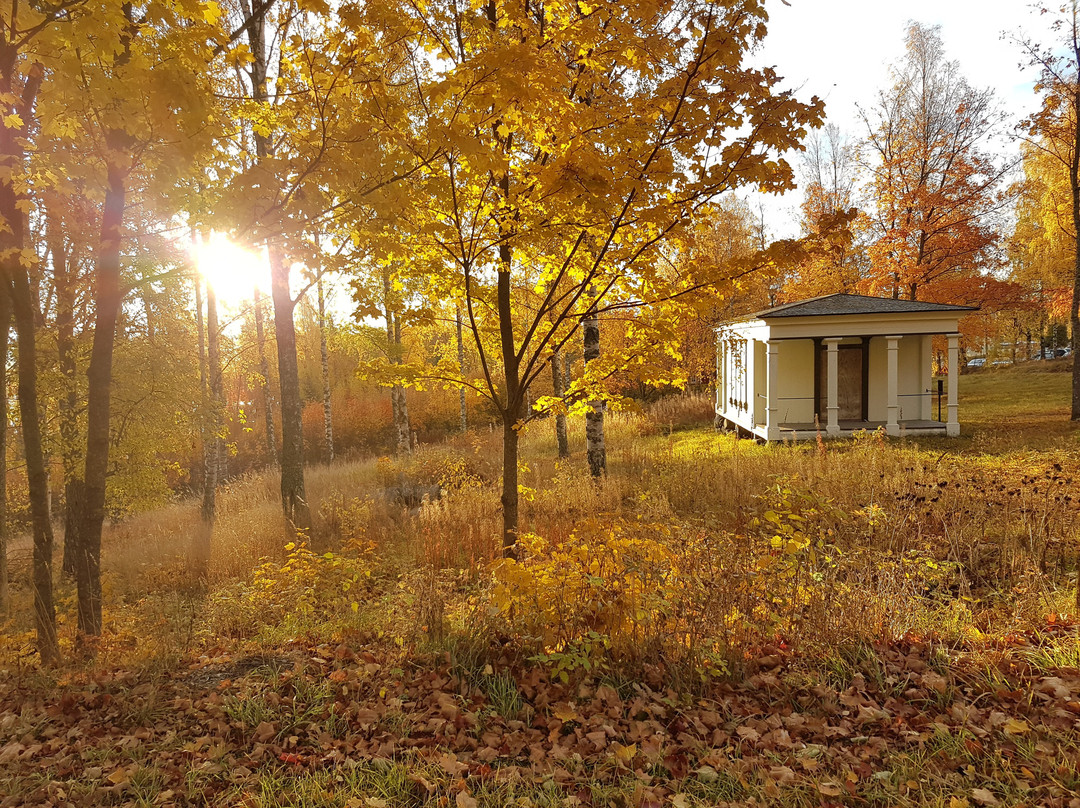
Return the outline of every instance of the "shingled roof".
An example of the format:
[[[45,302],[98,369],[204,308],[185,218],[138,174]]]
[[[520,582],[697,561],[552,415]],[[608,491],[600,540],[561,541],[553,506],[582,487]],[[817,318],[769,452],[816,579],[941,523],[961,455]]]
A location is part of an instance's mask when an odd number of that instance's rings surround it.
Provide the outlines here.
[[[753,318],[766,319],[789,317],[852,315],[863,314],[890,314],[953,311],[957,312],[974,311],[974,307],[858,295],[839,293],[790,303],[764,310],[754,314]]]

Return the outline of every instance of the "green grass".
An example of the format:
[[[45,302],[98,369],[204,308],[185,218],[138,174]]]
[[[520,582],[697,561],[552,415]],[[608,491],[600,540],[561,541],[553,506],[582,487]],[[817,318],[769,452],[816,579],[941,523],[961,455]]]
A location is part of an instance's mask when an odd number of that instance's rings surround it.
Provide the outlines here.
[[[962,426],[962,448],[995,453],[1030,450],[1077,449],[1077,425],[1069,420],[1071,401],[1071,373],[1066,372],[1068,360],[1055,360],[963,374],[959,381],[959,416]]]

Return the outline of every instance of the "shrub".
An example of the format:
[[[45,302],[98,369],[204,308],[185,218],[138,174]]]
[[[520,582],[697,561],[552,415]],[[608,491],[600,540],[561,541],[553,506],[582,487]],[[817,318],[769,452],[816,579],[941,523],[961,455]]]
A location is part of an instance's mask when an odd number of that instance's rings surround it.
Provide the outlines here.
[[[622,662],[643,662],[688,641],[682,557],[673,550],[673,527],[665,524],[635,523],[617,519],[610,521],[589,520],[576,526],[566,541],[551,542],[534,535],[523,536],[519,543],[525,557],[523,561],[504,559],[495,562],[492,604],[512,627],[541,648],[540,661],[552,663],[563,679],[578,668],[588,671],[603,667],[612,659]]]
[[[373,545],[352,542],[340,553],[315,554],[303,543],[290,543],[286,547],[288,554],[284,562],[264,561],[255,571],[250,582],[236,582],[211,593],[207,605],[208,630],[215,635],[239,639],[252,637],[265,627],[274,627],[289,622],[303,624],[315,618],[324,619],[358,610],[360,604],[370,592],[374,564]]]

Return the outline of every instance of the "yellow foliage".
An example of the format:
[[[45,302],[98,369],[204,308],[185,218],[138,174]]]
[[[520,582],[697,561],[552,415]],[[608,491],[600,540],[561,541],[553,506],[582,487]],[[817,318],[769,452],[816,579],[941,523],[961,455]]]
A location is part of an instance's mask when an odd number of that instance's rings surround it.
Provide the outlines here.
[[[354,542],[348,545],[343,553],[313,553],[304,543],[287,545],[288,554],[284,562],[266,561],[256,569],[250,582],[240,582],[213,593],[209,598],[208,607],[210,630],[219,636],[246,637],[256,633],[261,627],[279,625],[291,620],[301,622],[314,616],[325,619],[336,613],[355,612],[371,586],[374,544]]]
[[[493,606],[526,634],[539,640],[547,654],[564,654],[575,649],[584,650],[582,666],[588,668],[598,653],[610,652],[633,658],[638,656],[644,645],[657,640],[669,627],[681,580],[676,557],[669,545],[671,529],[663,524],[636,524],[618,520],[607,524],[591,520],[577,526],[566,541],[553,543],[534,535],[523,536],[519,543],[525,553],[523,562],[505,558],[494,564]]]

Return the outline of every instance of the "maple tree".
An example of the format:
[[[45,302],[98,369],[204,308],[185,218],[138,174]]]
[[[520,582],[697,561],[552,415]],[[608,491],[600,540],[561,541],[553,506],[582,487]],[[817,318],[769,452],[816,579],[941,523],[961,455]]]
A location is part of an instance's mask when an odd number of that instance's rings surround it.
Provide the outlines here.
[[[683,229],[693,211],[721,194],[749,184],[778,191],[791,185],[791,168],[776,154],[797,145],[808,127],[821,121],[821,102],[801,103],[781,87],[776,71],[745,66],[742,58],[765,34],[765,12],[756,2],[680,3],[665,9],[650,3],[584,5],[574,2],[550,2],[522,7],[493,0],[475,9],[443,3],[410,6],[419,47],[438,58],[415,66],[422,92],[417,113],[425,139],[446,145],[429,167],[410,210],[413,264],[427,274],[430,298],[460,301],[483,374],[480,385],[458,377],[450,369],[439,375],[489,398],[499,413],[503,432],[502,512],[504,552],[514,554],[518,527],[518,443],[520,430],[539,410],[526,408],[531,384],[547,371],[552,358],[605,312],[653,306],[651,316],[635,320],[630,355],[595,357],[555,407],[592,400],[594,417],[603,400],[598,383],[620,367],[649,372],[644,356],[670,350],[675,317],[659,317],[660,303],[703,280],[656,270],[659,247]],[[436,375],[417,367],[414,379]]]
[[[87,374],[87,423],[82,512],[77,524],[75,574],[79,595],[79,627],[87,635],[101,633],[100,550],[110,452],[110,410],[116,328],[126,293],[121,277],[125,207],[132,187],[150,187],[163,195],[196,163],[200,152],[211,147],[220,131],[206,122],[214,120],[209,66],[214,57],[212,43],[224,36],[216,15],[196,2],[157,2],[150,17],[136,19],[137,11],[129,4],[103,0],[84,9],[93,25],[74,29],[67,46],[51,54],[46,66],[53,74],[78,77],[78,81],[49,82],[41,94],[41,134],[63,146],[77,144],[78,156],[69,148],[66,169],[101,198],[100,235],[95,252],[93,341]]]
[[[394,79],[400,59],[398,15],[380,6],[301,4],[297,6],[244,2],[231,12],[237,30],[247,35],[246,46],[234,45],[225,55],[238,66],[235,76],[225,74],[220,79],[243,101],[236,110],[241,122],[236,144],[245,157],[225,184],[218,205],[220,219],[226,227],[268,247],[281,419],[280,472],[283,511],[290,523],[302,530],[312,526],[304,482],[303,402],[299,382],[294,315],[299,298],[290,287],[294,262],[315,268],[323,258],[310,238],[310,232],[333,233],[339,247],[351,240],[356,219],[367,220],[372,205],[391,195],[390,189],[403,178],[414,174],[440,146],[435,142],[418,143],[406,126],[407,104]]]
[[[974,275],[998,266],[996,217],[1008,200],[1001,185],[1009,166],[992,158],[986,147],[1000,120],[991,90],[974,89],[961,75],[957,63],[947,61],[939,30],[912,23],[907,30],[905,58],[893,67],[893,86],[881,91],[874,106],[862,112],[868,135],[870,186],[873,203],[871,214],[875,232],[870,249],[870,291],[913,300],[930,295],[936,281],[957,275]]]
[[[59,657],[52,586],[52,560],[53,540],[51,518],[48,509],[48,482],[43,451],[37,385],[36,323],[28,268],[36,257],[26,244],[27,197],[25,192],[26,150],[32,117],[45,77],[45,69],[38,57],[39,49],[47,52],[59,43],[39,41],[56,36],[68,21],[68,14],[80,3],[64,2],[52,8],[21,10],[15,4],[0,15],[0,96],[3,100],[3,120],[0,129],[0,261],[5,291],[18,336],[18,395],[33,522],[34,544],[34,605],[39,655],[46,664]]]

